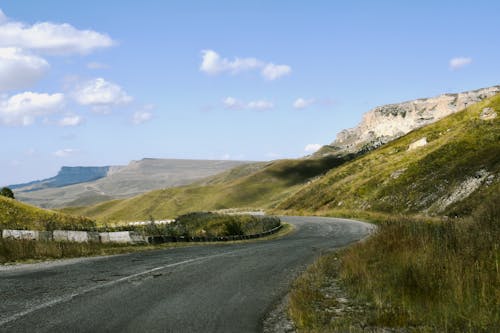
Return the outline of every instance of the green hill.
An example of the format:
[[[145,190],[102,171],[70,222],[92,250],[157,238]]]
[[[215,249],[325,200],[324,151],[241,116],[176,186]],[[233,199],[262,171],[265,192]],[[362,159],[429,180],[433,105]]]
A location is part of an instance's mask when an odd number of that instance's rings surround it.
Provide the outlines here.
[[[266,163],[260,163],[240,166],[199,183],[187,186],[154,191],[128,199],[110,201],[88,207],[72,207],[63,209],[62,211],[96,218],[100,222],[108,222],[142,220],[148,220],[152,215],[155,219],[174,217],[188,212],[232,208],[272,208],[299,189],[314,177],[320,176],[329,170],[344,163],[353,158],[353,155],[339,157],[329,157],[317,159],[282,160]]]
[[[343,211],[374,211],[392,213],[420,213],[442,215],[467,215],[485,198],[499,190],[500,152],[500,117],[488,117],[487,113],[500,113],[500,95],[496,95],[455,114],[449,116],[435,123],[414,131],[401,138],[394,141],[351,162],[331,170],[324,176],[305,186],[278,205],[279,210],[308,213],[331,214]],[[425,138],[426,144],[417,148],[409,149],[410,145]]]
[[[62,229],[70,229],[75,230],[92,228],[96,225],[91,219],[84,217],[79,217],[44,209],[39,208],[20,202],[16,200],[0,196],[0,229],[24,229],[39,230]]]

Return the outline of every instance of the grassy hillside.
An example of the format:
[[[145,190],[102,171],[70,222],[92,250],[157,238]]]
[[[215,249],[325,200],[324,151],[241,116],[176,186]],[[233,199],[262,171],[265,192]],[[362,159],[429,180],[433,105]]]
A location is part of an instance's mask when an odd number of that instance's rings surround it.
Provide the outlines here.
[[[155,191],[128,199],[111,201],[88,207],[64,208],[64,212],[79,214],[95,218],[100,222],[109,222],[139,220],[146,220],[151,216],[158,219],[172,217],[189,212],[198,211],[231,208],[265,208],[274,207],[288,196],[292,194],[313,178],[323,174],[332,168],[342,164],[354,157],[346,156],[344,157],[331,157],[320,159],[283,160],[248,166],[241,166],[194,185]]]
[[[500,165],[500,116],[494,119],[484,120],[479,117],[484,108],[491,108],[500,114],[500,95],[496,95],[463,111],[450,116],[438,122],[415,131],[351,162],[330,171],[323,177],[309,184],[280,204],[278,208],[285,211],[313,212],[317,214],[333,214],[343,211],[375,211],[391,213],[421,213],[457,215],[467,215],[480,201],[498,188]],[[425,137],[428,143],[424,146],[409,150],[409,145]]]
[[[22,229],[41,230],[64,229],[71,229],[76,230],[92,228],[96,225],[91,219],[83,217],[77,217],[66,214],[38,208],[6,197],[0,196],[0,229]]]

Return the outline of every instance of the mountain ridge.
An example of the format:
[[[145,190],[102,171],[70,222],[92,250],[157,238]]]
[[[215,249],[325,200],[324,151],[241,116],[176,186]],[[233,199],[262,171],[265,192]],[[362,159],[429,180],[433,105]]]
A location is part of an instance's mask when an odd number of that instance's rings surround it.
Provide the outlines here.
[[[488,87],[457,93],[447,93],[428,98],[424,98],[378,106],[365,113],[361,121],[356,127],[345,129],[338,133],[336,139],[330,144],[324,146],[312,156],[318,157],[330,155],[352,153],[377,148],[414,130],[435,122],[449,115],[457,112],[496,94],[500,93],[500,85]]]
[[[152,190],[169,187],[185,185],[216,174],[239,165],[250,163],[245,161],[172,159],[145,158],[140,160],[132,160],[127,166],[81,167],[63,167],[57,176],[46,179],[25,184],[14,185],[13,189],[16,197],[20,200],[43,208],[55,208],[70,205],[79,205],[92,204],[113,199],[128,197]]]

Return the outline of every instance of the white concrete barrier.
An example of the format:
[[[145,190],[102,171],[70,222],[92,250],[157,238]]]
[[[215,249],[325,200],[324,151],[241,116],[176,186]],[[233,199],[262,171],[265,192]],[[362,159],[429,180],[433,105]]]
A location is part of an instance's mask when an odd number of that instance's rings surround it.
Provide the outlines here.
[[[118,243],[142,243],[146,242],[146,238],[138,233],[130,231],[122,231],[120,232],[103,232],[99,233],[100,241],[103,243],[107,243],[111,242]]]
[[[39,238],[39,231],[27,230],[3,230],[2,233],[2,238],[7,238],[25,240],[38,240]]]

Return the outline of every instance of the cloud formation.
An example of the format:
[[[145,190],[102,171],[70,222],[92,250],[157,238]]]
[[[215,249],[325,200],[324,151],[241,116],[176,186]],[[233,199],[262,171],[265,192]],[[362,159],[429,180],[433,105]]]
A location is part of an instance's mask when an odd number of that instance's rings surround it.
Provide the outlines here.
[[[64,95],[59,93],[55,94],[36,93],[30,92],[19,93],[8,98],[0,99],[0,123],[10,126],[27,126],[33,124],[37,117],[48,115],[60,111],[64,105]]]
[[[115,106],[127,104],[131,102],[134,99],[126,93],[119,85],[109,82],[102,78],[97,78],[85,82],[76,88],[72,95],[78,104],[85,106],[92,106],[94,111],[103,111]]]
[[[249,109],[252,110],[268,110],[274,108],[274,103],[266,100],[261,100],[251,101],[246,103],[237,99],[233,97],[226,97],[222,102],[226,109],[237,110]]]
[[[299,98],[294,101],[293,106],[296,109],[303,109],[308,107],[314,104],[315,102],[315,100],[313,99],[309,99]]]
[[[321,144],[307,144],[304,149],[305,152],[309,153],[313,153],[319,150],[322,146]]]
[[[46,54],[55,55],[88,54],[97,49],[114,46],[115,42],[107,35],[91,30],[80,30],[67,23],[60,24],[48,22],[42,22],[31,25],[9,20],[2,11],[0,14],[0,47],[16,47],[30,50],[34,50]]]
[[[262,70],[261,74],[268,80],[274,80],[283,76],[288,75],[291,73],[291,67],[287,65],[277,65],[270,63],[269,62]]]
[[[226,58],[222,58],[218,53],[213,50],[202,50],[202,61],[199,70],[209,75],[215,75],[223,73],[237,74],[241,72],[253,70],[260,70],[263,77],[268,80],[274,80],[291,73],[291,67],[287,65],[276,65],[272,63],[267,63],[252,57],[244,58],[235,57],[233,61]]]
[[[457,70],[458,70],[472,63],[472,58],[468,57],[457,57],[450,59],[449,64],[450,69],[454,71]]]
[[[19,48],[13,47],[4,47],[0,49],[0,91],[6,91],[26,88],[30,86],[40,79],[49,69],[49,65],[46,60],[37,56],[28,53]]]
[[[141,124],[150,120],[153,118],[153,113],[145,110],[141,110],[143,111],[138,111],[133,114],[133,117],[132,122],[137,125]]]
[[[81,116],[77,115],[67,115],[58,121],[58,125],[64,127],[76,126],[80,125],[83,121],[83,119]]]

